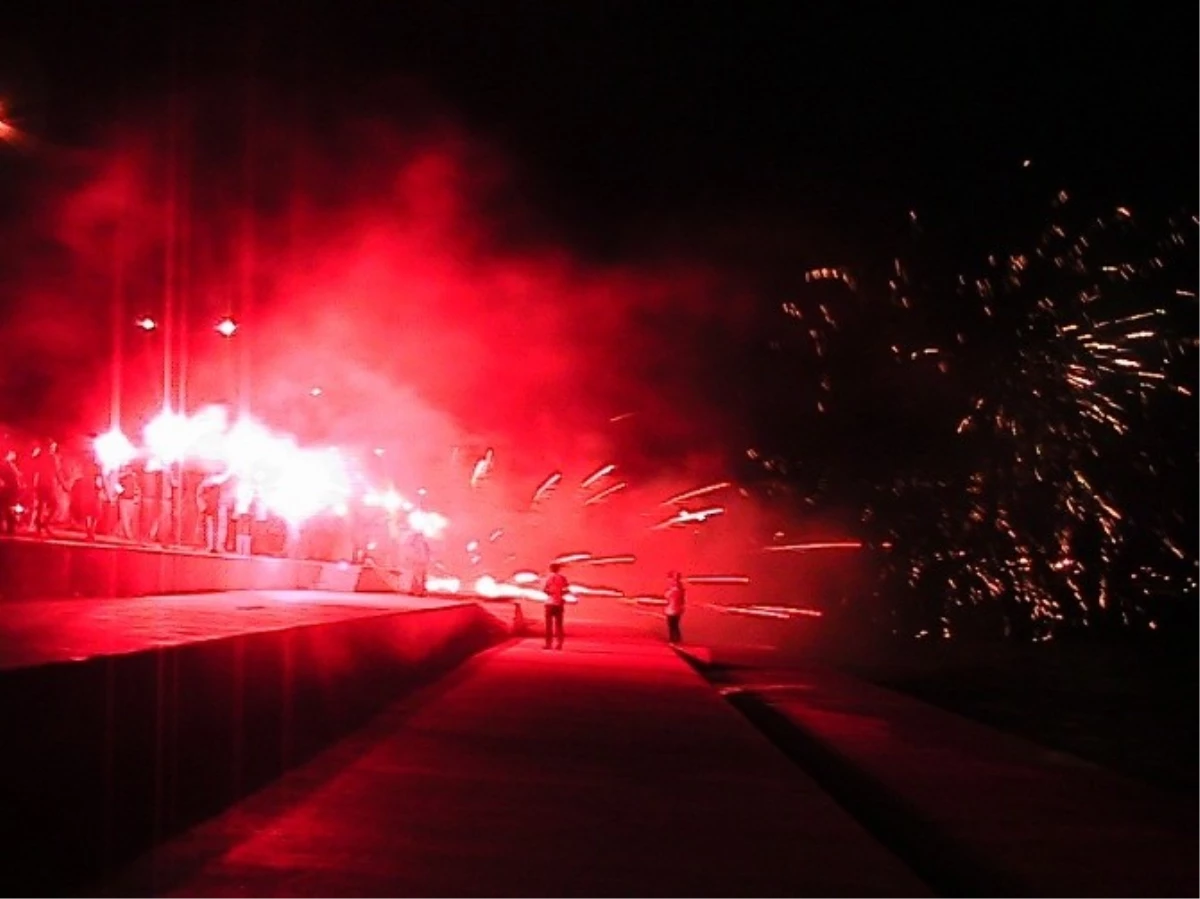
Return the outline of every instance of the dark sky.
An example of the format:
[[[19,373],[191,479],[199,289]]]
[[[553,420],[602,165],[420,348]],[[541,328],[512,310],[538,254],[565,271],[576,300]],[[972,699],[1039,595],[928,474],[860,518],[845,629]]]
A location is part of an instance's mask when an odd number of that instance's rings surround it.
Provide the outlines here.
[[[2,59],[10,102],[49,139],[78,144],[131,106],[154,102],[168,83],[226,83],[232,112],[247,72],[267,81],[312,120],[335,110],[386,116],[394,111],[395,85],[406,78],[506,150],[521,168],[540,209],[584,249],[621,254],[648,240],[688,242],[702,226],[709,238],[726,230],[735,244],[794,230],[835,248],[883,236],[906,208],[965,218],[1003,198],[1021,159],[1032,158],[1047,187],[1105,185],[1119,195],[1191,204],[1197,194],[1197,11],[1129,3],[1072,3],[990,6],[927,4],[882,11],[870,5],[782,3],[507,2],[247,3],[49,0],[5,6]]]

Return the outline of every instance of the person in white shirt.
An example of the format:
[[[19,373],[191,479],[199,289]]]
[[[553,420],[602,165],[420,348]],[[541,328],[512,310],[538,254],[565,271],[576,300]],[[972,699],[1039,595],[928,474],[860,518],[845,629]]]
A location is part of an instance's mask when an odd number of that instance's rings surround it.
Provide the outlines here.
[[[676,571],[670,571],[668,575],[668,585],[665,592],[666,604],[665,610],[668,633],[668,639],[671,644],[682,643],[681,622],[685,607],[685,590],[681,573]]]
[[[561,567],[557,562],[549,565],[550,573],[543,586],[543,591],[546,595],[545,616],[545,648],[550,649],[553,642],[560,651],[563,647],[564,632],[563,627],[566,596],[569,586],[567,579],[561,572]]]

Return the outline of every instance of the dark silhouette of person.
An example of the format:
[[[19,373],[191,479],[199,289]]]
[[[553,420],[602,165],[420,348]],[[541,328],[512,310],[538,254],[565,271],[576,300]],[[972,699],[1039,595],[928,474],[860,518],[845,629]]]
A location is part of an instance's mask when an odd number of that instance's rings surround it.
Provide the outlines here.
[[[665,592],[666,604],[666,618],[668,634],[668,641],[672,644],[682,643],[681,622],[685,608],[685,599],[686,593],[681,573],[676,571],[670,571],[668,575],[668,585]]]
[[[11,536],[16,533],[18,522],[16,507],[20,499],[22,483],[21,474],[16,464],[16,451],[8,450],[0,464],[0,532]]]
[[[561,651],[564,641],[564,617],[566,598],[569,586],[567,579],[561,572],[561,567],[557,562],[549,565],[550,573],[543,586],[543,591],[546,595],[545,614],[545,648],[550,649],[553,643]]]
[[[126,465],[120,469],[117,485],[118,536],[129,541],[138,542],[140,533],[139,524],[139,517],[141,477],[132,465]]]
[[[83,523],[87,540],[92,541],[96,539],[97,527],[101,509],[100,497],[103,491],[103,473],[96,461],[85,462],[80,476],[73,482],[71,489],[71,501],[76,514]]]
[[[50,526],[58,511],[58,491],[61,479],[60,466],[56,444],[51,441],[44,446],[34,447],[31,459],[31,470],[34,492],[34,522],[36,531],[39,536],[51,536]]]
[[[423,533],[417,531],[414,535],[411,543],[413,568],[410,588],[410,592],[415,596],[423,596],[427,595],[428,568],[431,555],[431,548]]]

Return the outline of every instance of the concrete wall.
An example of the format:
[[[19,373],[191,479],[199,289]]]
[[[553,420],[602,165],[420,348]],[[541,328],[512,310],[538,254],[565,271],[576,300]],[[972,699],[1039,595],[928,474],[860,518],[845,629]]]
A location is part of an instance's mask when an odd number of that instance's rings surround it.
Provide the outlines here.
[[[324,563],[265,557],[238,557],[103,544],[90,545],[28,540],[0,540],[0,600],[11,599],[88,597],[105,598],[247,589],[306,589],[323,587],[332,581],[354,583],[358,569]]]
[[[428,681],[506,635],[495,619],[473,603],[437,609],[392,613],[79,662],[0,672],[0,714],[5,724],[0,743],[0,895],[61,895],[100,871],[217,812],[356,727],[415,684]]]

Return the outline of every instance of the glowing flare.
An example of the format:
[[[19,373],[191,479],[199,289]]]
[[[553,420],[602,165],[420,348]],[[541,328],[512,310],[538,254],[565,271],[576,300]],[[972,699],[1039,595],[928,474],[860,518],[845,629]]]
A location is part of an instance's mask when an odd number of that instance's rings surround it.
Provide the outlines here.
[[[439,513],[414,508],[408,515],[408,522],[411,528],[429,538],[438,538],[449,523],[447,519]]]
[[[458,578],[450,576],[431,576],[426,579],[426,589],[429,593],[454,595],[459,593],[462,584]]]
[[[120,430],[114,428],[96,437],[93,442],[93,450],[103,472],[109,473],[118,469],[127,464],[135,458],[137,454],[136,448]]]

